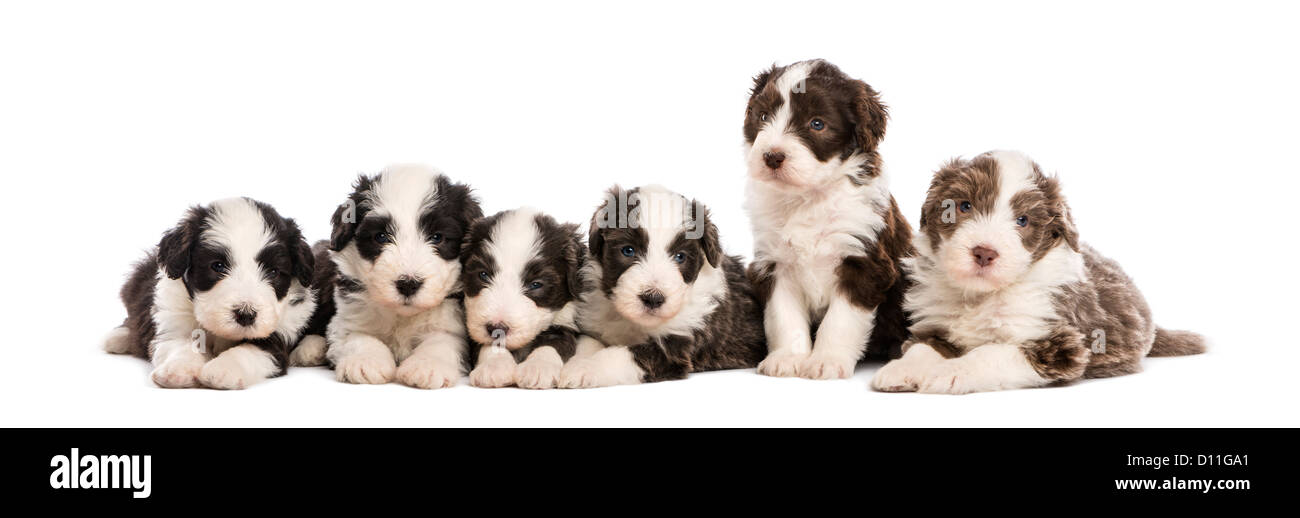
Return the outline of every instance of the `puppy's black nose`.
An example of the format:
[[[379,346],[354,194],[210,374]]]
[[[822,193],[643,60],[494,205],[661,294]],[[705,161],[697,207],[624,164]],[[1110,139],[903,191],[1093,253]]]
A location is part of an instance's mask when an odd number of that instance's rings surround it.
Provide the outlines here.
[[[502,338],[509,332],[509,328],[506,324],[499,322],[495,322],[484,325],[488,335],[492,337],[494,340]]]
[[[975,261],[979,266],[984,267],[992,265],[999,256],[999,254],[994,250],[984,246],[976,246],[971,252]]]
[[[423,283],[422,280],[409,277],[400,277],[395,283],[396,288],[399,293],[405,297],[410,297],[420,290]]]
[[[247,327],[252,325],[256,321],[257,313],[255,310],[244,308],[240,308],[232,311],[236,323],[241,326]]]
[[[765,152],[763,156],[765,162],[768,167],[772,169],[776,169],[780,167],[786,157],[784,153],[779,151]]]
[[[660,292],[656,290],[650,290],[640,294],[639,297],[645,307],[652,310],[662,306],[665,301],[664,295]]]

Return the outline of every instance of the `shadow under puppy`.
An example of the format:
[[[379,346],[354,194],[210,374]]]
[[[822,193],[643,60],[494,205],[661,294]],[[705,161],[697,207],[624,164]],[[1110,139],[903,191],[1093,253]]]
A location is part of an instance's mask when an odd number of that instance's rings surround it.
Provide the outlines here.
[[[311,365],[327,361],[334,368],[338,381],[363,384],[383,384],[395,379],[405,385],[425,389],[454,386],[467,370],[466,336],[460,292],[460,253],[462,238],[470,223],[482,216],[479,204],[466,185],[455,183],[434,169],[415,165],[395,165],[374,176],[360,175],[349,198],[332,216],[332,234],[327,247],[317,246],[317,261],[324,264],[314,283],[323,297],[330,296],[313,320],[310,333],[326,335],[327,350],[294,356],[295,363]]]
[[[290,349],[296,344],[316,306],[315,295],[308,287],[314,271],[314,258],[295,221],[282,217],[269,205],[246,198],[230,198],[191,208],[183,219],[163,236],[156,249],[139,262],[120,293],[128,314],[122,326],[114,329],[103,345],[109,353],[130,354],[151,360],[154,367],[150,378],[159,386],[167,388],[206,387],[220,389],[242,389],[265,379],[285,374]]]
[[[851,377],[860,358],[896,358],[907,335],[908,320],[901,303],[908,281],[901,268],[901,259],[912,252],[911,229],[891,195],[878,148],[884,136],[888,115],[875,90],[824,60],[809,60],[764,71],[755,78],[743,126],[748,176],[746,206],[753,227],[755,256],[750,273],[765,308],[765,329],[770,352],[758,368],[759,374],[826,379]]]
[[[479,220],[470,227],[461,255],[468,335],[478,347],[476,363],[470,374],[470,384],[480,387],[502,387],[512,385],[534,389],[553,388],[564,363],[574,356],[579,333],[575,320],[576,300],[582,291],[583,281],[581,269],[586,255],[576,224],[561,224],[549,216],[527,207],[496,214]]]
[[[953,160],[935,174],[923,207],[916,256],[904,261],[916,284],[907,291],[905,306],[913,313],[912,338],[905,346],[905,355],[878,370],[871,383],[876,390],[956,394],[1031,387],[1140,372],[1142,357],[1195,354],[1205,351],[1204,339],[1194,333],[1157,328],[1144,297],[1119,265],[1081,242],[1057,179],[1044,175],[1038,165],[1020,152],[996,151],[967,160]]]
[[[591,257],[586,266],[587,278],[592,280],[578,303],[578,324],[585,336],[579,340],[578,356],[565,365],[559,376],[560,388],[582,388],[681,379],[691,372],[755,367],[766,352],[760,306],[738,257],[724,255],[717,232],[704,205],[655,185],[624,191],[615,186],[592,219],[588,243]]]

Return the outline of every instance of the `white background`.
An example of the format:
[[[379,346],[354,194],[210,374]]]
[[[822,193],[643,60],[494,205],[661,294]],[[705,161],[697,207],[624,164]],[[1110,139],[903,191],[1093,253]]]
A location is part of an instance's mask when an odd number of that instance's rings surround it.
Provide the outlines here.
[[[1298,99],[1296,5],[1282,2],[895,3],[695,2],[618,7],[611,2],[433,6],[411,3],[5,3],[0,9],[0,169],[4,175],[3,325],[0,426],[734,425],[997,426],[1295,426],[1298,366],[1296,250]],[[744,371],[695,375],[686,381],[582,391],[482,390],[465,385],[436,391],[338,384],[326,369],[300,369],[242,392],[156,389],[144,361],[100,353],[98,340],[125,315],[116,293],[130,265],[191,205],[233,195],[254,196],[299,219],[312,239],[328,236],[328,218],[356,175],[395,162],[426,162],[475,187],[489,212],[531,204],[568,221],[586,222],[607,186],[660,183],[710,204],[729,252],[749,256],[751,239],[743,210],[742,119],[751,77],[769,64],[824,57],[880,90],[892,116],[882,150],[899,204],[913,223],[931,173],[947,158],[999,148],[1019,148],[1062,177],[1083,239],[1121,262],[1144,290],[1161,326],[1196,330],[1212,338],[1212,352],[1200,357],[1147,360],[1144,374],[1053,388],[955,397],[873,393],[866,386],[877,365],[862,367],[852,381],[775,380]]]

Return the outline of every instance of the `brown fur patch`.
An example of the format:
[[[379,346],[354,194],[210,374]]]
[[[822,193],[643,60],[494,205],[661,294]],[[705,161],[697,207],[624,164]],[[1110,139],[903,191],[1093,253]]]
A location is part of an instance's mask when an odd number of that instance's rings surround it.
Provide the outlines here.
[[[912,229],[901,213],[896,202],[890,197],[890,210],[884,214],[885,227],[876,237],[876,241],[868,247],[866,255],[846,257],[836,269],[837,290],[857,306],[875,311],[875,322],[866,355],[870,357],[895,358],[901,356],[901,346],[909,335],[907,329],[911,324],[902,306],[903,297],[910,283],[903,271],[901,260],[915,252],[911,241]],[[766,289],[770,294],[771,286]]]
[[[953,159],[935,173],[923,204],[919,225],[921,231],[927,235],[932,250],[937,252],[939,245],[956,230],[963,221],[977,214],[988,214],[994,210],[1000,184],[996,160],[988,154],[978,156],[971,160]],[[964,203],[969,203],[971,207],[967,213],[961,210]]]

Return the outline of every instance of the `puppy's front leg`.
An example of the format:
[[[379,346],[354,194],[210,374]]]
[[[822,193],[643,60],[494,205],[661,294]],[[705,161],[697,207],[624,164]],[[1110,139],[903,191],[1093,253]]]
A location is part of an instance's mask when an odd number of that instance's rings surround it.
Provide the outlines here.
[[[613,346],[607,347],[587,357],[576,358],[562,369],[558,386],[565,388],[589,388],[663,381],[685,378],[690,371],[690,361],[694,340],[689,337],[670,335],[650,342],[629,346]]]
[[[511,352],[502,347],[492,345],[480,346],[475,367],[470,373],[470,384],[477,387],[488,388],[496,388],[509,386],[514,383],[516,367],[516,363]]]
[[[515,384],[521,388],[538,389],[547,389],[555,387],[564,363],[574,357],[577,351],[578,335],[575,330],[561,326],[553,326],[540,334],[534,341],[535,347],[524,361],[515,368]]]
[[[350,333],[343,336],[342,340],[330,344],[325,356],[334,367],[337,381],[358,384],[382,384],[390,382],[393,378],[396,370],[396,363],[390,348],[376,337],[362,333]]]
[[[798,371],[799,376],[812,379],[827,379],[848,378],[852,376],[857,362],[863,355],[874,324],[874,312],[857,306],[841,293],[835,293],[818,329],[812,353],[799,364]]]
[[[152,348],[151,362],[156,366],[151,373],[151,378],[156,385],[165,388],[189,388],[199,386],[199,378],[201,371],[208,359],[207,355],[200,350],[200,345],[188,339],[164,339],[155,341]]]
[[[426,389],[445,388],[453,386],[464,376],[463,359],[467,345],[465,336],[441,331],[436,331],[424,337],[423,341],[414,350],[398,367],[396,375],[399,382],[412,387]]]
[[[980,346],[959,357],[938,362],[929,371],[919,386],[920,393],[962,394],[976,392],[1036,387],[1079,379],[1086,368],[1090,354],[1080,332],[1063,327],[1045,338],[1020,345],[1002,344],[989,344]]]
[[[772,293],[764,309],[764,328],[768,342],[769,354],[757,367],[758,373],[770,376],[787,377],[798,375],[798,366],[812,350],[810,323],[802,293],[795,284],[783,276],[778,275],[775,282]]]
[[[201,370],[200,381],[205,387],[224,390],[234,390],[243,389],[268,378],[283,374],[287,355],[281,350],[280,355],[272,352],[274,346],[266,347],[251,343],[244,343],[223,351],[215,358],[207,362]]]

